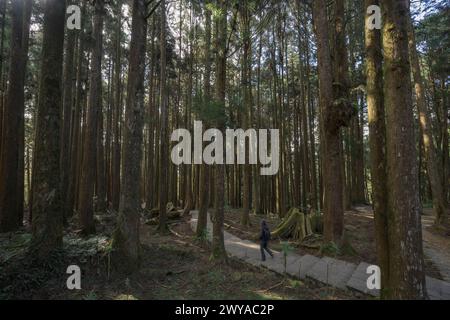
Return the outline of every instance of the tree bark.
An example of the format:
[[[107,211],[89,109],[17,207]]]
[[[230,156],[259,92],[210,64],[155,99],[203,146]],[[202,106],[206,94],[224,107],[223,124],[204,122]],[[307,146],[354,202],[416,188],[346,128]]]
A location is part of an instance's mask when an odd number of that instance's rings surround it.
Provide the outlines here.
[[[101,78],[103,39],[102,35],[103,29],[104,0],[96,0],[95,4],[93,22],[93,31],[92,35],[93,39],[92,56],[90,80],[89,103],[89,107],[87,113],[87,122],[85,132],[80,184],[79,189],[79,220],[82,233],[87,235],[95,232],[95,228],[93,216],[94,213],[93,200],[95,189],[95,179],[97,151],[98,126],[101,109]]]
[[[84,59],[85,51],[85,35],[83,29],[78,34],[77,62],[76,77],[76,91],[71,120],[71,139],[70,146],[71,144],[70,156],[71,158],[68,182],[67,195],[65,199],[65,208],[64,213],[68,216],[72,216],[77,203],[78,187],[79,173],[81,150],[80,145],[83,102],[84,99],[83,94],[83,81],[85,58]],[[82,14],[84,14],[86,10],[86,5],[83,5],[82,10]]]
[[[168,175],[169,156],[168,145],[168,124],[169,120],[168,107],[168,96],[166,78],[166,19],[166,4],[165,0],[162,0],[160,5],[161,7],[160,54],[161,71],[160,78],[160,93],[161,115],[160,140],[160,161],[159,166],[160,170],[159,191],[159,230],[162,234],[167,232],[167,220],[166,207],[168,200],[168,186],[165,179]]]
[[[221,10],[220,14],[216,16],[216,28],[217,32],[215,41],[216,57],[216,101],[221,104],[223,110],[223,114],[225,114],[226,80],[227,68],[226,70],[227,52],[227,2],[224,0],[217,0],[217,4]],[[227,258],[224,242],[224,225],[225,185],[225,164],[215,164],[215,209],[213,217],[212,255],[212,259],[217,262],[226,262]],[[225,130],[225,119],[219,119],[217,125],[222,134]]]
[[[193,37],[192,10],[190,10],[189,34],[188,53],[187,61],[188,67],[188,76],[186,103],[184,119],[185,124],[186,128],[191,128],[191,119],[192,103],[193,81],[193,71],[194,73],[193,65],[194,61],[193,48]],[[183,215],[187,215],[194,207],[194,197],[192,188],[193,182],[192,184],[194,167],[195,166],[188,164],[184,165],[185,183],[185,204],[183,212]]]
[[[105,212],[107,207],[106,202],[106,174],[105,169],[106,165],[105,160],[104,130],[104,117],[103,112],[104,111],[100,110],[97,126],[97,134],[96,153],[97,151],[96,160],[96,184],[95,193],[96,197],[95,210],[98,212]],[[103,106],[102,90],[100,90],[99,101],[99,105]],[[99,84],[100,88],[102,88],[102,84]]]
[[[372,183],[372,193],[375,227],[376,247],[378,263],[381,270],[381,282],[382,288],[386,288],[389,284],[389,244],[387,210],[387,191],[386,154],[385,146],[386,138],[385,111],[384,104],[382,63],[381,38],[381,31],[376,29],[370,30],[366,24],[365,33],[366,63],[367,89],[367,96],[369,131],[370,159]],[[365,9],[372,5],[379,5],[379,0],[365,0]],[[382,291],[380,296],[384,297],[384,291]],[[367,20],[368,15],[365,12]]]
[[[38,106],[36,126],[33,174],[33,212],[31,252],[40,258],[46,258],[53,250],[62,247],[62,227],[63,217],[62,212],[60,176],[60,128],[61,124],[62,82],[65,12],[65,2],[58,0],[46,0],[44,8],[43,43],[41,56],[42,56]]]
[[[252,51],[250,22],[251,18],[248,6],[245,0],[243,5],[242,5],[240,14],[242,22],[243,53],[242,76],[242,85],[244,100],[243,116],[244,128],[249,130],[251,127],[251,110],[252,106],[251,83],[251,61]],[[243,210],[241,220],[241,224],[247,227],[250,223],[251,193],[251,166],[249,163],[249,155],[247,151],[243,172],[244,170],[243,179]],[[248,145],[250,148],[250,140]]]
[[[4,57],[4,45],[5,41],[6,19],[6,8],[7,0],[1,0],[0,2],[1,18],[2,16],[1,22],[1,26],[0,49],[0,153],[1,155],[2,141],[3,128],[4,98],[3,75]]]
[[[118,225],[114,233],[113,244],[117,267],[127,271],[131,271],[139,267],[140,253],[140,244],[139,235],[141,203],[140,198],[140,183],[143,133],[144,99],[145,54],[147,25],[146,18],[146,7],[145,0],[133,0],[131,41],[130,46],[130,62],[128,78],[127,97],[123,138],[123,156],[122,179]]]
[[[384,101],[386,109],[386,148],[387,170],[388,205],[389,263],[389,285],[385,290],[386,298],[405,299],[424,299],[426,295],[422,241],[422,234],[418,178],[417,154],[414,133],[414,127],[410,67],[408,52],[408,30],[409,0],[382,0],[383,20],[383,51],[385,64]]]
[[[25,10],[30,5],[23,0],[19,0],[12,3],[12,21],[9,78],[9,83],[3,117],[4,125],[2,137],[3,141],[2,143],[3,149],[0,160],[0,232],[5,232],[17,230],[22,224],[23,217],[24,167],[24,95],[25,70],[28,51],[28,30],[24,29],[29,27],[29,16]]]
[[[436,226],[441,226],[447,223],[448,215],[447,211],[448,207],[446,196],[443,189],[443,169],[437,153],[433,138],[432,129],[432,124],[430,115],[425,98],[425,91],[424,82],[422,77],[420,64],[416,46],[414,28],[410,20],[408,29],[409,43],[409,53],[411,62],[415,91],[416,102],[418,110],[422,139],[426,161],[427,172],[432,192],[433,208]]]
[[[158,118],[158,113],[154,103],[155,89],[155,78],[156,56],[155,44],[156,26],[156,20],[154,16],[152,19],[150,50],[149,91],[148,118],[148,126],[149,130],[148,139],[147,162],[147,172],[148,172],[146,193],[146,209],[151,210],[155,204],[155,185],[156,179],[149,179],[154,177],[154,169],[157,162],[155,159],[156,152],[155,151],[155,129]]]
[[[76,79],[73,75],[74,71],[75,59],[76,33],[75,31],[66,29],[67,36],[65,52],[65,59],[63,73],[64,92],[63,93],[63,121],[61,137],[61,176],[62,194],[65,195],[69,193],[69,179],[72,175],[70,171],[72,167],[70,163],[74,160],[71,156],[71,140],[70,133],[72,120],[73,96],[73,90],[76,86]],[[71,216],[73,211],[73,202],[69,197],[69,201],[64,201],[64,205],[63,209],[64,219]]]
[[[196,235],[198,238],[202,238],[205,234],[207,226],[207,215],[209,207],[210,197],[209,198],[210,170],[208,164],[202,164],[200,168],[200,205],[197,224]],[[205,45],[204,49],[205,53],[205,70],[204,81],[205,103],[210,103],[211,99],[211,48],[211,12],[208,7],[205,7]]]
[[[122,88],[121,73],[122,69],[121,54],[121,39],[122,19],[121,15],[122,9],[122,2],[119,0],[117,3],[116,14],[117,18],[115,34],[115,54],[114,58],[115,62],[114,75],[114,125],[113,133],[114,139],[113,143],[112,178],[112,209],[117,211],[119,210],[120,196],[120,185],[121,179],[120,175],[121,159],[121,133],[120,128],[122,109],[122,101],[121,96]]]
[[[346,119],[345,110],[341,110],[340,105],[335,105],[333,97],[333,71],[329,41],[329,32],[326,5],[325,0],[316,0],[313,5],[313,16],[317,41],[318,62],[321,118],[321,126],[323,134],[323,158],[322,162],[324,193],[324,240],[327,242],[341,243],[344,229],[343,226],[343,186],[342,167],[341,146],[340,129]]]

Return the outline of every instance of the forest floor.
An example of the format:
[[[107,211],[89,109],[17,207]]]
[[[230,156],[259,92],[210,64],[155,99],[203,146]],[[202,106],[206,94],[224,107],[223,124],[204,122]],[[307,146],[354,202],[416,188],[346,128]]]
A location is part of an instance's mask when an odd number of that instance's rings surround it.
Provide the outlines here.
[[[342,248],[322,248],[320,239],[313,245],[303,246],[297,243],[290,243],[294,253],[301,255],[309,254],[320,257],[327,256],[338,259],[357,264],[364,262],[375,264],[377,260],[376,255],[373,214],[371,208],[367,206],[361,206],[345,212],[345,239],[346,245]],[[423,232],[426,274],[431,277],[443,280],[449,281],[450,273],[450,236],[434,229],[432,225],[433,218],[431,214],[430,210],[424,210],[423,223]],[[265,219],[272,231],[280,223],[280,219],[276,216],[271,215],[265,216],[250,215],[250,226],[246,227],[240,224],[242,209],[227,209],[225,216],[225,227],[228,232],[242,239],[258,242],[258,238],[261,220]],[[270,247],[278,251],[282,251],[282,245],[280,240],[275,239],[271,242]]]
[[[142,224],[141,232],[142,252],[142,265],[139,271],[129,276],[117,273],[112,270],[109,262],[110,241],[116,215],[111,213],[96,216],[97,224],[97,235],[89,238],[81,238],[75,229],[67,228],[64,239],[64,250],[49,261],[38,263],[29,259],[26,253],[31,237],[28,227],[19,232],[0,235],[0,299],[161,299],[333,299],[367,299],[365,295],[337,289],[308,280],[301,281],[277,274],[265,269],[257,268],[234,259],[230,259],[227,265],[215,266],[211,263],[209,246],[196,240],[189,224],[190,217],[185,217],[171,224],[171,234],[162,236],[156,232],[155,227]],[[302,255],[328,256],[354,263],[366,262],[376,263],[373,215],[369,207],[358,207],[345,213],[345,226],[348,245],[343,249],[336,251],[310,247],[304,247],[291,243],[295,253]],[[440,233],[432,227],[432,217],[428,210],[423,217],[423,233],[427,275],[448,281],[450,273],[450,235]],[[261,219],[265,218],[272,230],[280,222],[279,218],[272,216],[261,216],[251,215],[251,224],[248,228],[240,225],[241,209],[227,209],[225,217],[225,230],[241,238],[257,242]],[[71,264],[80,265],[82,272],[82,289],[71,291],[66,288],[67,268]],[[281,251],[282,247],[280,241],[274,239],[270,244],[273,249]]]
[[[163,236],[157,233],[154,226],[142,225],[141,233],[142,251],[142,265],[139,271],[129,276],[116,273],[111,270],[108,258],[109,241],[113,226],[114,215],[97,216],[98,234],[93,238],[80,238],[74,230],[68,229],[64,240],[64,251],[49,261],[39,264],[28,259],[26,252],[31,236],[26,230],[12,234],[2,235],[0,239],[0,299],[84,299],[88,300],[107,299],[250,299],[328,299],[332,300],[365,298],[361,294],[344,291],[310,281],[300,281],[276,274],[268,270],[253,267],[234,259],[230,259],[228,265],[214,266],[209,259],[209,248],[195,240],[189,224],[190,217],[186,217],[171,226],[171,234]],[[79,265],[82,271],[81,290],[70,291],[66,288],[67,266],[73,264]]]
[[[431,209],[424,209],[425,214],[422,218],[423,230],[423,240],[425,259],[431,260],[441,274],[443,280],[450,282],[450,233],[439,230],[436,229],[433,224],[434,219],[433,214]]]

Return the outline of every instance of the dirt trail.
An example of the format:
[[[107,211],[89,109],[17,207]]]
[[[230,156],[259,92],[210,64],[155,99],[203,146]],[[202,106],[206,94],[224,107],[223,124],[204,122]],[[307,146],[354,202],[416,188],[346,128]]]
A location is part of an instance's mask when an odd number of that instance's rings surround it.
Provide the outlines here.
[[[450,282],[450,237],[436,234],[431,228],[433,224],[433,218],[431,210],[424,209],[425,216],[424,214],[422,217],[423,249],[424,247],[425,260],[430,260],[435,267],[439,270],[443,280]],[[364,214],[373,215],[372,207],[362,206],[360,207],[355,207],[356,210]]]
[[[432,231],[432,227],[434,218],[430,214],[429,212],[425,211],[426,215],[422,216],[423,238],[423,242],[425,257],[426,259],[430,259],[433,263],[439,270],[444,281],[450,281],[450,237],[437,234]]]

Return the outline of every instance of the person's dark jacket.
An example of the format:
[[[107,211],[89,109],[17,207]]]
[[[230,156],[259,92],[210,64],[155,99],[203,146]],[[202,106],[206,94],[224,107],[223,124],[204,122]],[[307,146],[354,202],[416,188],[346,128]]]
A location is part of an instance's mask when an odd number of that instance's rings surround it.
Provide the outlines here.
[[[264,221],[262,221],[261,227],[260,240],[264,242],[268,242],[270,240],[271,236],[269,228],[267,225],[268,224]]]

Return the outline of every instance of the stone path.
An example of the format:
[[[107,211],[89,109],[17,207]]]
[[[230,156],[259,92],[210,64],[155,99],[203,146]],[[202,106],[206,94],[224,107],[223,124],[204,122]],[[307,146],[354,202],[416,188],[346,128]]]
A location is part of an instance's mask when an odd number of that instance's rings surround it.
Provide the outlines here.
[[[363,262],[358,265],[335,259],[328,257],[321,258],[309,255],[300,256],[292,253],[287,256],[286,265],[282,253],[274,251],[274,259],[269,258],[264,262],[261,261],[260,249],[258,244],[247,240],[243,240],[225,231],[224,230],[225,247],[227,252],[233,257],[257,267],[263,267],[280,274],[286,274],[294,278],[303,280],[307,278],[344,290],[354,290],[375,297],[379,295],[378,290],[369,290],[366,284],[369,276],[366,272],[369,264]],[[427,287],[430,298],[436,300],[450,300],[450,283],[440,280],[427,277]],[[191,229],[196,230],[198,211],[191,211]],[[208,240],[211,241],[212,235],[212,224],[208,216],[207,233]]]

